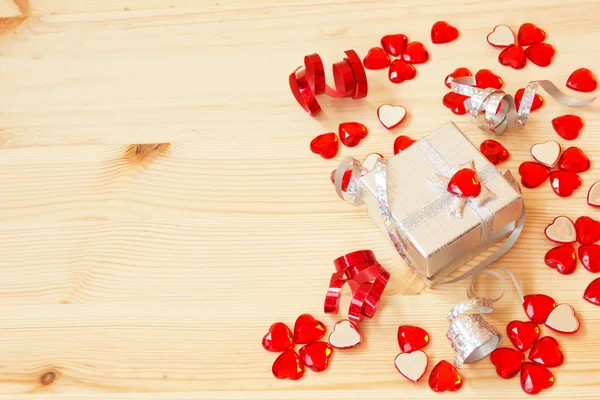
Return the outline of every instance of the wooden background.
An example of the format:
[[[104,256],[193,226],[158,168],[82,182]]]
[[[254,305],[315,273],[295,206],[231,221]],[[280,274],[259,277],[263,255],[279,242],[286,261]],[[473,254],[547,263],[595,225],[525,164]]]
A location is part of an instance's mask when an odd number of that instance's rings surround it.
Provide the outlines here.
[[[457,67],[490,68],[503,77],[510,94],[533,79],[552,79],[562,87],[571,71],[584,65],[600,73],[600,3],[596,0],[416,1],[312,0],[270,1],[126,0],[0,0],[0,331],[0,398],[103,399],[164,399],[435,398],[425,379],[414,385],[400,376],[392,364],[398,349],[396,331],[398,324],[417,324],[431,332],[430,366],[453,355],[445,337],[445,313],[464,296],[465,282],[428,290],[402,263],[364,212],[337,199],[328,176],[344,155],[360,157],[375,151],[391,157],[393,140],[399,133],[418,138],[453,119],[477,146],[486,137],[463,116],[454,116],[441,103],[444,77]],[[548,99],[542,109],[535,112],[525,128],[500,137],[513,156],[505,165],[515,172],[521,161],[530,160],[530,145],[552,139],[569,146],[551,128],[550,119],[571,111],[585,118],[586,127],[575,143],[593,159],[593,169],[582,174],[584,185],[569,199],[558,198],[548,185],[524,191],[529,215],[523,235],[513,250],[500,261],[517,275],[526,293],[545,293],[574,306],[583,324],[576,336],[556,335],[566,355],[566,364],[553,370],[557,383],[539,398],[597,398],[600,379],[600,310],[582,299],[583,291],[594,276],[580,266],[572,276],[561,276],[542,263],[550,244],[542,230],[556,215],[600,217],[584,200],[588,187],[600,178],[600,103],[572,111]],[[280,320],[292,326],[299,313],[311,313],[331,327],[338,317],[322,315],[322,301],[335,257],[362,248],[372,249],[393,275],[378,315],[360,325],[367,342],[353,351],[335,353],[329,370],[318,375],[310,371],[298,382],[276,380],[269,371],[276,354],[263,351],[260,342],[269,325]],[[388,81],[386,71],[368,71],[370,94],[364,101],[320,99],[325,112],[317,119],[310,118],[295,102],[287,87],[287,76],[308,53],[319,52],[327,65],[341,59],[343,50],[353,48],[362,56],[385,34],[400,32],[427,44],[432,60],[418,67],[417,79],[395,86]],[[543,27],[558,52],[550,68],[529,65],[520,72],[501,66],[484,36],[500,22],[516,29],[526,21]],[[466,387],[449,398],[524,399],[518,380],[501,380],[487,359],[462,369]],[[356,148],[343,148],[334,160],[324,160],[308,151],[311,138],[351,119],[367,124],[371,134]],[[411,116],[390,134],[377,122],[375,110],[382,103],[403,104]],[[526,319],[511,289],[489,319],[502,330],[511,319]],[[432,45],[428,37],[432,23],[445,19],[458,27],[462,37],[448,45]],[[481,285],[488,294],[498,290],[498,284]]]

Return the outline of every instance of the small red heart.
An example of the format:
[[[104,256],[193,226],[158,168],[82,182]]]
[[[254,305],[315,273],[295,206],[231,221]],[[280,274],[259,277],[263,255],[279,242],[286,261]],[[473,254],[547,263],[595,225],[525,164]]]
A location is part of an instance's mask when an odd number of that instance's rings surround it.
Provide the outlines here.
[[[594,91],[597,87],[597,82],[595,77],[591,70],[584,68],[579,68],[572,73],[569,77],[567,81],[566,86],[571,89],[582,92],[590,92]]]
[[[416,75],[416,71],[415,67],[411,64],[403,60],[397,59],[392,62],[392,63],[389,69],[388,76],[390,81],[397,84],[405,81],[413,79]]]
[[[400,57],[408,42],[408,39],[406,35],[402,34],[394,34],[392,35],[387,35],[383,36],[381,40],[381,44],[384,50],[388,53],[393,56]]]
[[[441,360],[432,370],[429,379],[429,387],[435,392],[449,391],[454,392],[460,389],[463,384],[462,378],[456,368],[445,360]]]
[[[547,252],[544,258],[546,265],[557,270],[560,274],[567,275],[573,273],[577,265],[577,258],[575,250],[572,244],[565,244],[553,248]]]
[[[552,125],[554,129],[558,134],[558,135],[567,140],[573,140],[577,138],[584,124],[582,119],[578,116],[574,115],[564,115],[554,118],[552,121]]]
[[[329,360],[333,350],[329,343],[321,341],[318,341],[304,346],[299,350],[299,354],[306,367],[316,372],[321,372],[327,369]]]
[[[575,227],[577,240],[580,244],[585,245],[594,243],[600,239],[600,222],[593,219],[587,216],[582,216],[577,219],[575,223]]]
[[[474,170],[467,168],[463,168],[455,173],[450,179],[447,187],[447,191],[461,197],[477,197],[481,192],[481,185]]]
[[[430,338],[428,333],[423,329],[419,327],[407,325],[403,325],[398,327],[397,337],[400,348],[402,352],[409,353],[424,348],[429,342]]]
[[[530,352],[528,358],[535,363],[551,368],[560,366],[564,361],[564,357],[562,352],[556,339],[547,335],[546,337],[541,338],[535,343]]]
[[[546,367],[529,362],[525,362],[522,367],[521,371],[520,380],[523,391],[529,394],[536,394],[550,387],[554,384],[554,376]]]
[[[501,89],[503,85],[503,81],[502,78],[495,74],[489,69],[482,69],[477,72],[475,76],[476,82],[476,86],[480,88],[485,89],[490,88]]]
[[[509,66],[514,69],[522,69],[526,64],[526,57],[525,50],[521,46],[516,44],[512,44],[503,50],[498,56],[498,60],[502,65]]]
[[[272,372],[275,377],[279,379],[299,380],[304,374],[305,369],[302,361],[298,355],[293,349],[289,349],[278,356],[272,367]]]
[[[294,326],[294,335],[295,343],[300,344],[306,344],[314,342],[321,339],[324,335],[326,330],[325,325],[321,322],[317,320],[309,314],[301,314],[297,319]]]
[[[584,294],[583,298],[587,301],[593,304],[600,306],[600,278],[597,278],[589,284],[584,293]]]
[[[431,37],[432,43],[437,44],[447,43],[452,41],[458,38],[459,34],[458,29],[444,21],[438,21],[432,26],[431,33]]]
[[[390,57],[384,49],[380,47],[372,47],[368,52],[366,56],[364,57],[363,62],[365,68],[373,70],[383,69],[389,66],[391,62]]]
[[[536,162],[527,161],[522,163],[519,167],[519,173],[521,176],[521,181],[523,185],[527,188],[534,188],[542,184],[548,177],[550,173],[550,169],[545,166]]]
[[[354,147],[358,145],[362,139],[366,137],[368,133],[367,128],[363,124],[356,122],[344,122],[339,125],[338,132],[339,137],[341,141],[345,146],[350,147]]]
[[[480,145],[480,151],[492,164],[496,165],[501,163],[505,161],[509,158],[509,154],[506,148],[500,143],[491,139],[483,141]]]
[[[532,101],[531,111],[534,111],[538,109],[543,105],[544,101],[541,95],[540,95],[536,93],[534,96],[533,103]],[[517,110],[519,109],[520,105],[524,92],[525,88],[520,88],[516,93],[514,99]]]
[[[538,338],[540,333],[538,325],[530,321],[523,322],[514,320],[507,325],[507,335],[513,345],[518,349],[522,351],[525,351],[532,347]]]
[[[318,154],[322,157],[326,159],[330,159],[334,157],[337,153],[339,148],[339,142],[336,134],[332,132],[328,133],[322,134],[313,139],[310,144],[310,148],[313,153]]]
[[[557,166],[561,169],[566,171],[577,172],[583,172],[587,171],[590,167],[590,162],[589,158],[585,155],[581,149],[577,147],[569,147],[564,151],[559,159]]]
[[[523,307],[525,311],[530,320],[537,324],[545,323],[549,315],[556,306],[556,302],[550,297],[546,295],[542,294],[525,295],[524,298]]]
[[[412,145],[416,141],[405,135],[400,135],[395,139],[394,144],[394,153],[395,155],[399,153]]]
[[[524,354],[520,351],[510,348],[497,348],[491,353],[490,358],[491,362],[496,368],[496,373],[501,377],[505,379],[509,379],[517,375],[524,361]]]
[[[521,46],[528,46],[540,43],[544,41],[546,37],[545,32],[532,23],[524,23],[519,29],[517,36],[518,42]]]
[[[450,109],[454,114],[461,115],[465,114],[466,112],[464,101],[470,97],[468,96],[461,95],[454,92],[448,92],[443,98],[443,105]]]
[[[552,188],[557,195],[561,197],[569,197],[577,188],[581,186],[582,181],[580,177],[576,173],[569,171],[564,171],[552,171],[550,174],[550,181]]]
[[[451,89],[451,81],[454,79],[468,76],[472,76],[472,74],[470,70],[466,68],[462,67],[457,67],[451,74],[447,75],[444,81],[446,86]]]
[[[402,54],[402,58],[403,60],[413,64],[419,64],[427,62],[429,58],[429,54],[422,43],[417,41],[408,43]]]
[[[593,273],[600,272],[600,245],[596,244],[589,244],[585,245],[581,245],[578,249],[579,258],[583,266],[589,271]]]
[[[352,175],[352,170],[347,170],[344,174],[342,178],[342,185],[341,189],[345,192],[346,191]],[[336,170],[333,170],[330,176],[330,179],[333,184],[335,184],[335,175],[338,169],[334,169]]]
[[[271,325],[267,334],[263,337],[262,344],[266,351],[279,352],[287,350],[293,348],[294,344],[292,334],[289,328],[284,323],[278,322]]]
[[[555,54],[555,50],[553,46],[549,44],[545,43],[539,43],[532,45],[525,50],[526,56],[535,64],[542,67],[545,67],[551,64],[552,59]]]

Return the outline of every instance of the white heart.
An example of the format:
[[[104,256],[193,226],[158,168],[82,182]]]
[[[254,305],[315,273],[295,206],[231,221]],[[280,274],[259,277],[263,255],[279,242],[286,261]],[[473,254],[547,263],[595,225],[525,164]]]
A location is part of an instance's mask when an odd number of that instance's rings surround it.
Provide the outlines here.
[[[515,37],[513,32],[509,26],[503,25],[497,25],[492,32],[487,35],[487,40],[490,45],[497,47],[507,47],[515,43]]]
[[[563,333],[574,333],[578,331],[580,326],[580,323],[577,317],[576,317],[574,309],[568,304],[564,303],[565,304],[559,304],[549,315],[545,323],[548,327],[556,331]]]
[[[553,141],[547,141],[544,143],[540,143],[536,144],[531,147],[530,151],[533,157],[540,163],[550,168],[554,166],[557,162],[560,156],[561,150],[561,146],[557,142]]]
[[[383,104],[378,108],[377,113],[378,117],[380,121],[386,129],[391,129],[395,127],[401,123],[405,117],[407,113],[406,109],[404,107],[396,105]]]
[[[552,224],[548,225],[545,230],[546,237],[551,240],[558,243],[572,243],[576,241],[576,232],[575,227],[572,221],[568,218],[563,216],[559,216],[554,220]]]
[[[401,374],[408,379],[414,382],[420,381],[426,370],[428,365],[428,357],[422,350],[417,350],[410,353],[401,353],[397,355],[394,362],[396,367]]]
[[[596,181],[590,188],[588,192],[587,201],[589,205],[596,207],[600,207],[600,181]]]
[[[351,321],[347,320],[341,320],[336,323],[332,332],[329,336],[329,344],[335,348],[340,349],[348,349],[356,346],[361,343],[361,335],[356,327]]]

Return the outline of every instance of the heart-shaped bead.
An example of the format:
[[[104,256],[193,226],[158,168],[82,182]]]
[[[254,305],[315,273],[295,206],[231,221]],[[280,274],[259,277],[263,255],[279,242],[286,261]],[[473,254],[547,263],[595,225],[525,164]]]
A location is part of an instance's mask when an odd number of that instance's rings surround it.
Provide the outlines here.
[[[537,324],[540,324],[545,322],[549,315],[556,306],[556,302],[550,297],[546,295],[542,294],[524,295],[523,307],[527,316],[529,317],[531,321]]]
[[[477,72],[475,76],[476,82],[476,86],[483,89],[493,88],[496,89],[501,89],[503,85],[503,81],[502,78],[495,74],[489,69],[482,69]]]
[[[515,36],[511,28],[506,25],[497,25],[492,32],[487,35],[487,40],[489,44],[495,47],[501,47],[503,48],[515,44]]]
[[[554,219],[552,223],[547,226],[544,231],[547,238],[552,241],[556,243],[574,243],[576,240],[576,230],[574,225],[570,218],[563,216],[559,216]]]
[[[509,379],[517,375],[524,361],[524,354],[520,351],[510,348],[496,348],[490,355],[491,363],[495,366],[497,375],[505,379]]]
[[[360,123],[356,122],[344,122],[339,125],[338,132],[339,137],[341,141],[345,146],[350,147],[354,147],[358,145],[362,139],[366,137],[368,133],[367,127]]]
[[[550,174],[550,181],[552,188],[557,195],[561,197],[569,197],[577,188],[581,186],[582,181],[580,177],[575,172],[567,171],[559,170],[561,171],[552,171]]]
[[[438,21],[432,26],[431,33],[431,37],[432,43],[437,44],[447,43],[452,41],[458,38],[459,34],[457,28],[451,25],[444,21]]]
[[[584,68],[579,68],[572,73],[569,77],[567,81],[566,86],[571,89],[582,92],[591,92],[597,89],[597,82],[595,77],[591,70]]]
[[[428,364],[428,357],[423,351],[418,350],[410,353],[401,353],[396,356],[394,363],[397,369],[403,376],[412,381],[416,382],[420,380],[426,371]]]
[[[339,148],[339,143],[338,138],[336,134],[332,132],[328,133],[322,134],[313,139],[310,144],[310,148],[313,153],[318,154],[322,157],[326,159],[330,159],[334,157],[337,153]]]
[[[577,219],[575,223],[576,236],[577,240],[580,244],[585,245],[594,243],[600,239],[600,222],[593,219],[587,216],[582,216]]]
[[[577,258],[575,249],[572,244],[563,244],[565,245],[558,246],[551,249],[547,252],[544,258],[546,265],[557,270],[560,274],[567,275],[573,273],[577,265]]]
[[[580,323],[575,313],[575,310],[568,304],[564,303],[556,306],[549,315],[545,323],[548,328],[560,333],[572,334],[578,331],[580,327]]]
[[[529,46],[525,51],[526,57],[535,64],[542,67],[545,67],[551,64],[552,59],[555,54],[555,50],[553,46],[547,43],[540,43]]]
[[[536,363],[550,368],[562,365],[564,361],[564,357],[562,352],[556,339],[549,336],[541,338],[535,343],[530,352],[528,358],[532,361]]]
[[[344,193],[346,191],[352,175],[352,170],[347,170],[344,174],[342,178],[342,184],[341,188]],[[330,176],[330,179],[333,184],[335,184],[335,175],[338,169],[334,169],[336,170],[333,170]]]
[[[328,342],[318,341],[304,346],[299,350],[299,354],[306,367],[316,372],[321,372],[327,369],[329,360],[332,353],[332,347]]]
[[[534,188],[542,184],[548,177],[551,171],[547,167],[536,162],[527,161],[522,163],[519,167],[519,173],[521,176],[521,182],[525,188]]]
[[[503,65],[508,66],[514,69],[522,69],[526,64],[526,57],[525,50],[521,46],[516,44],[512,44],[504,49],[498,56],[498,61]]]
[[[281,352],[293,348],[294,344],[292,333],[285,323],[277,322],[272,324],[267,334],[263,337],[262,344],[265,349],[269,351],[276,352]]]
[[[558,134],[558,135],[567,140],[572,140],[576,139],[579,135],[580,131],[584,126],[583,119],[578,116],[569,114],[554,118],[552,121],[552,125],[554,129]]]
[[[530,152],[534,159],[545,166],[550,168],[554,166],[558,161],[561,153],[561,146],[557,142],[553,141],[545,141],[547,142],[535,144],[531,147]]]
[[[558,162],[558,168],[566,171],[577,172],[583,172],[587,171],[590,167],[590,162],[589,158],[585,155],[581,149],[577,147],[568,147],[562,154]]]
[[[392,63],[389,69],[388,74],[389,79],[392,83],[396,83],[396,84],[404,82],[404,81],[413,79],[416,75],[416,71],[415,67],[411,64],[405,61],[400,59],[395,59]]]
[[[527,362],[522,365],[520,379],[522,390],[529,394],[536,394],[550,387],[554,384],[554,375],[544,366],[528,362]]]
[[[518,42],[521,46],[528,46],[537,44],[541,43],[545,40],[546,36],[545,32],[532,23],[524,23],[519,29],[517,36]]]
[[[589,271],[593,273],[600,272],[600,245],[596,244],[588,244],[584,245],[581,245],[578,249],[579,258],[583,266]]]
[[[474,170],[467,168],[463,168],[455,173],[450,179],[448,183],[447,190],[451,193],[461,197],[477,197],[481,192],[481,185]]]
[[[407,44],[402,54],[402,59],[407,62],[414,64],[419,64],[427,62],[429,58],[429,54],[422,43],[417,41],[415,41]]]
[[[402,34],[393,34],[391,35],[387,35],[383,36],[381,40],[381,44],[384,50],[389,54],[393,56],[400,57],[408,42],[408,39],[406,35]]]
[[[393,149],[394,147],[394,153],[395,155],[399,153],[412,145],[416,141],[405,135],[400,135],[395,139]]]
[[[511,321],[507,326],[507,335],[512,344],[521,351],[525,351],[532,347],[539,337],[540,329],[536,323],[529,321],[524,322],[520,321]]]
[[[299,380],[304,374],[305,369],[303,363],[299,356],[293,349],[289,349],[278,356],[272,367],[272,372],[275,377],[279,379]]]
[[[361,342],[361,337],[360,333],[356,327],[351,321],[347,320],[341,320],[336,323],[332,332],[329,336],[328,340],[331,345],[335,348],[340,349],[349,349],[358,346]]]
[[[324,335],[326,330],[325,325],[321,322],[317,320],[309,314],[301,314],[297,319],[294,326],[294,339],[297,344],[306,344],[314,342],[321,339]]]
[[[369,50],[367,54],[363,60],[364,67],[368,69],[375,70],[382,69],[390,66],[391,61],[389,56],[387,52],[383,48],[379,47],[374,47]]]
[[[457,67],[453,72],[446,76],[445,80],[444,80],[446,87],[451,88],[451,83],[453,79],[470,76],[472,76],[472,74],[470,70],[466,68],[462,67]]]
[[[543,105],[544,101],[542,96],[536,93],[533,100],[532,104],[531,109],[532,112],[538,109]],[[524,92],[525,88],[521,88],[517,90],[517,91],[514,98],[516,107],[518,111],[519,110],[521,102]]]
[[[583,298],[590,303],[595,305],[600,306],[600,278],[597,278],[589,284],[584,293]]]
[[[443,98],[443,105],[450,109],[454,114],[458,115],[462,115],[466,113],[466,109],[464,103],[465,100],[469,99],[469,96],[460,95],[454,92],[448,92]]]
[[[429,377],[429,387],[435,392],[451,391],[452,392],[458,391],[463,386],[463,379],[455,367],[443,359],[433,369]]]
[[[488,139],[483,141],[480,145],[480,151],[492,164],[497,165],[505,161],[509,158],[509,154],[506,148],[500,143],[492,139]]]
[[[399,105],[382,104],[378,109],[377,114],[378,118],[384,127],[388,129],[391,129],[397,126],[403,121],[407,114],[407,112],[405,108]]]
[[[398,327],[397,337],[400,348],[402,352],[406,353],[410,353],[414,351],[420,350],[426,346],[429,342],[430,338],[428,333],[423,329],[419,327],[415,326],[407,325],[403,325]]]
[[[588,192],[587,198],[587,202],[589,206],[596,207],[600,207],[600,181],[597,181],[591,186]]]

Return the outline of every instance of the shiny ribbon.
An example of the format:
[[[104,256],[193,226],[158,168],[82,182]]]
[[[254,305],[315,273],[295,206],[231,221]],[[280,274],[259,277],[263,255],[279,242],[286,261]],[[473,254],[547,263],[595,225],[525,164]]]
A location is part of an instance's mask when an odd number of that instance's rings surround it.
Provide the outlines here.
[[[451,88],[453,92],[469,97],[465,102],[465,107],[471,118],[472,122],[482,130],[501,135],[508,128],[519,128],[524,126],[530,114],[534,98],[539,87],[543,88],[548,94],[561,104],[569,106],[583,106],[591,103],[597,98],[583,99],[578,99],[570,96],[563,92],[549,80],[532,81],[526,86],[518,111],[513,96],[501,90],[491,88],[483,89],[475,87],[476,81],[474,76],[455,78],[451,83]]]

